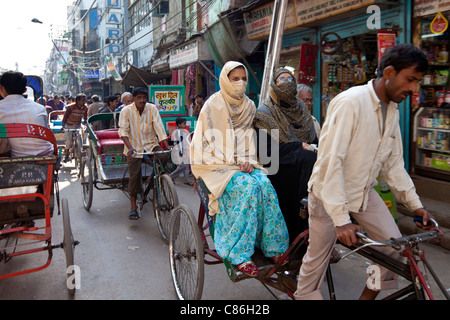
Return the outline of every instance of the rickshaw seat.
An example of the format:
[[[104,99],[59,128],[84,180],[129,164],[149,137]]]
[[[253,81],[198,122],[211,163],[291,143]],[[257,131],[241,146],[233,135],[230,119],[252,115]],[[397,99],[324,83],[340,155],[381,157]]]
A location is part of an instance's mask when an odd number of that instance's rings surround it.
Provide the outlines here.
[[[0,160],[0,167],[4,174],[5,179],[0,180],[0,206],[3,210],[0,210],[0,224],[8,224],[31,220],[45,218],[45,206],[43,201],[40,197],[28,198],[22,201],[21,197],[28,194],[41,193],[48,178],[47,173],[47,165],[39,163],[42,159],[32,160],[28,158],[7,158]],[[52,187],[50,198],[50,214],[52,215],[54,206],[53,193],[54,191]],[[6,200],[1,197],[18,196],[14,199]],[[56,162],[56,158],[52,157],[43,157],[49,159]]]
[[[98,139],[100,140],[107,139],[120,139],[118,132],[118,130],[110,130],[106,129],[108,130],[103,130],[95,131],[95,135],[96,134]]]
[[[119,138],[118,130],[102,130],[94,132],[97,136],[98,146],[98,153],[101,154],[103,153],[103,148],[106,146],[120,146],[123,148],[124,144],[123,140]]]

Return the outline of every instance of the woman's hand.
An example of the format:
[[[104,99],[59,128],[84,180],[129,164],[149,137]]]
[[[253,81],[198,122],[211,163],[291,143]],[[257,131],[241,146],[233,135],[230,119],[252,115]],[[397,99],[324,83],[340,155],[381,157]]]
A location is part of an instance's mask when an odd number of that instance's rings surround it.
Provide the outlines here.
[[[241,171],[244,173],[252,173],[254,170],[253,166],[248,162],[243,163],[245,164],[240,164],[239,166]]]

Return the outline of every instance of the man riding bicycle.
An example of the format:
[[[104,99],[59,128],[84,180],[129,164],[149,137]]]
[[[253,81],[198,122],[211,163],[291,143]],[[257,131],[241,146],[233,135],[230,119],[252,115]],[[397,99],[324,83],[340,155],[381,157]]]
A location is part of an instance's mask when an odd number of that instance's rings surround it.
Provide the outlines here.
[[[142,192],[141,169],[141,163],[147,161],[140,155],[133,156],[136,153],[162,151],[162,147],[158,144],[162,142],[167,149],[169,149],[168,138],[158,110],[154,104],[148,103],[148,92],[146,88],[134,88],[132,95],[134,103],[127,106],[122,109],[119,123],[119,135],[124,142],[125,147],[123,153],[127,155],[127,159],[129,174],[129,182],[128,191],[130,196],[131,208],[129,215],[129,220],[136,220],[140,218],[137,211],[137,195]],[[157,155],[164,167],[168,161],[167,154],[164,153]]]
[[[62,123],[62,129],[80,129],[83,116],[86,122],[87,118],[88,106],[84,103],[86,103],[86,96],[83,94],[78,94],[76,97],[75,103],[70,104],[66,109]],[[69,130],[66,134],[66,140],[65,155],[64,162],[69,162],[69,152],[73,145],[73,139],[74,133]]]
[[[414,93],[428,66],[427,58],[420,50],[411,45],[402,44],[393,47],[385,52],[380,62],[377,78],[362,86],[354,87],[342,93],[332,100],[328,108],[326,120],[323,126],[317,159],[309,183],[309,191],[308,206],[310,215],[309,222],[309,245],[300,270],[295,299],[321,299],[320,286],[326,270],[336,239],[349,246],[358,242],[355,232],[364,228],[369,237],[377,241],[402,237],[398,227],[384,202],[373,188],[376,178],[380,172],[398,200],[404,203],[415,216],[423,217],[423,223],[418,226],[425,229],[430,215],[423,207],[415,190],[414,185],[404,166],[399,117],[398,104]],[[380,290],[397,287],[396,275],[384,268],[380,268]],[[360,299],[374,299],[379,292],[366,287]],[[401,259],[398,251],[391,248],[384,248],[379,250],[396,259]],[[355,219],[359,225],[353,224],[350,217]]]

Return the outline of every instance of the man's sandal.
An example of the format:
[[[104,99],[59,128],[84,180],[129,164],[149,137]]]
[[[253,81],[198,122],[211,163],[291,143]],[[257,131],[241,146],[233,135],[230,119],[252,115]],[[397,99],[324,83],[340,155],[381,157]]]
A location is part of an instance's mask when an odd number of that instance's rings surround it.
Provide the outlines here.
[[[130,211],[129,215],[129,219],[132,220],[138,220],[140,218],[138,214],[137,210],[134,209]]]
[[[253,277],[257,277],[259,273],[258,269],[256,265],[253,261],[249,260],[250,261],[247,261],[237,265],[237,268],[242,272],[249,276]]]

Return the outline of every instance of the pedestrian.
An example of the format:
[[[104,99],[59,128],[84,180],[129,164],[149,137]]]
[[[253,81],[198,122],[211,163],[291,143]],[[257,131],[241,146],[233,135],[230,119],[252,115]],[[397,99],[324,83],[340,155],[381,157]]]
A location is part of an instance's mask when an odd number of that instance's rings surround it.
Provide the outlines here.
[[[314,102],[313,99],[313,91],[311,87],[305,84],[302,83],[297,85],[298,97],[304,104],[308,109],[311,114],[316,135],[317,139],[319,139],[321,130],[321,128],[320,124],[316,118],[312,115]]]
[[[52,109],[52,111],[64,110],[65,106],[64,102],[60,99],[63,97],[57,94],[55,94],[52,100],[47,101],[47,105],[51,107]]]
[[[137,195],[142,193],[141,162],[151,164],[150,159],[141,155],[134,155],[134,153],[142,153],[147,152],[162,151],[161,142],[169,150],[168,138],[157,107],[153,104],[147,103],[148,99],[148,90],[142,86],[134,89],[132,93],[134,103],[127,106],[122,109],[119,121],[119,134],[125,145],[124,152],[127,156],[127,160],[129,175],[128,193],[130,197],[131,207],[129,214],[129,219],[136,220],[140,218],[137,212]],[[168,156],[164,153],[155,155],[159,159],[164,167],[168,161]],[[154,180],[150,177],[151,182]]]
[[[107,103],[104,107],[100,109],[99,113],[115,113],[118,106],[119,101],[116,95],[114,95],[106,98],[106,103]],[[113,119],[109,120],[103,120],[102,123],[102,129],[110,129],[111,127],[116,128],[117,126],[117,120],[114,115]]]
[[[206,100],[206,95],[203,93],[198,93],[195,99],[195,105],[193,115],[194,117],[198,118],[201,110]]]
[[[197,179],[202,179],[210,192],[208,208],[209,214],[215,218],[214,231],[214,243],[219,255],[234,265],[242,272],[250,276],[257,276],[259,272],[257,266],[251,259],[257,245],[265,256],[271,258],[276,263],[285,264],[281,259],[289,244],[289,235],[278,202],[275,190],[266,175],[266,171],[257,160],[253,121],[256,111],[255,103],[245,95],[248,78],[248,72],[244,65],[238,62],[230,61],[224,65],[219,78],[220,91],[211,96],[205,103],[200,114],[194,133],[190,151],[192,172]]]
[[[98,95],[93,95],[92,98],[92,104],[89,106],[88,111],[88,115],[87,113],[88,118],[95,114],[99,113],[100,109],[101,109],[105,106],[101,101],[100,103],[100,99]],[[93,131],[97,131],[102,129],[101,121],[96,121],[91,124],[91,126]]]
[[[65,110],[66,108],[66,104],[61,100],[63,97],[59,95],[55,94],[57,95],[54,95],[53,99],[48,100],[47,102],[47,106],[50,106],[53,112],[54,111],[58,111]],[[51,120],[56,120],[58,116],[54,115],[52,117],[51,115]]]
[[[189,151],[187,143],[187,137],[189,133],[186,128],[186,124],[187,122],[185,118],[179,117],[176,120],[177,129],[173,132],[172,139],[174,147],[172,149],[172,159],[173,163],[177,164],[176,170],[171,173],[170,176],[173,182],[175,183],[175,179],[182,173],[184,174],[184,183],[193,187],[194,183],[190,179],[189,174],[191,170],[190,164]]]
[[[25,99],[22,94],[26,91],[27,78],[22,73],[10,71],[4,73],[0,79],[0,94],[3,99],[0,102],[0,123],[26,123],[38,125],[48,128],[48,114],[44,106],[28,99]],[[0,138],[3,149],[0,153],[10,155],[11,157],[44,156],[53,154],[53,145],[48,141],[32,138],[14,138],[12,139]]]
[[[83,94],[78,94],[75,99],[75,103],[70,104],[66,109],[62,122],[62,129],[77,129],[81,128],[81,124],[83,117],[87,123],[87,116],[88,108],[86,104],[86,96]],[[74,133],[67,131],[66,134],[66,138],[65,155],[64,162],[69,162],[69,151],[73,145],[73,139]]]
[[[412,180],[405,169],[403,157],[398,105],[415,91],[428,66],[427,57],[415,45],[401,44],[387,49],[380,62],[376,78],[365,85],[353,87],[336,96],[330,103],[322,130],[317,159],[309,184],[309,244],[300,271],[295,299],[322,299],[320,288],[336,239],[347,245],[355,245],[358,241],[355,232],[363,228],[370,238],[380,241],[402,236],[388,208],[373,187],[380,172],[398,200],[404,203],[414,216],[423,217],[423,223],[417,223],[419,227],[426,228],[430,214],[424,208],[417,194]],[[360,299],[375,299],[380,290],[397,288],[396,275],[387,269],[380,267],[379,290],[372,290],[366,287],[361,295]],[[388,255],[400,260],[399,251],[389,247],[378,249]],[[358,225],[352,223],[351,217],[357,221]]]
[[[121,104],[117,107],[116,112],[120,112],[124,107],[133,103],[133,97],[131,93],[129,92],[124,92],[121,96],[120,98]]]
[[[122,94],[120,93],[115,93],[114,96],[116,96],[118,101],[118,107],[121,107],[122,105],[121,98]]]

